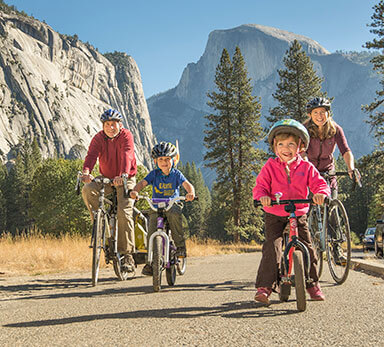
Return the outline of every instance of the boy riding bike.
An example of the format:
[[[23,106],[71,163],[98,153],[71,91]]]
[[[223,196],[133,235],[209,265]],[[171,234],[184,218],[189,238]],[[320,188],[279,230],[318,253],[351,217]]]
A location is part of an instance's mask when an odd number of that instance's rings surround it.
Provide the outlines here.
[[[173,198],[179,196],[179,190],[181,185],[187,190],[186,201],[193,201],[195,197],[195,191],[193,185],[187,181],[183,174],[175,168],[178,158],[178,149],[171,143],[161,142],[154,146],[151,154],[157,168],[152,170],[147,176],[136,185],[130,193],[131,198],[136,199],[140,191],[149,184],[152,185],[153,198]],[[186,257],[185,239],[182,227],[182,203],[180,202],[174,204],[170,210],[165,213],[168,219],[175,244],[177,248],[176,255],[180,257]],[[152,234],[156,231],[157,213],[151,212],[149,219],[148,241]],[[152,276],[152,268],[150,264],[146,264],[142,270],[142,274]]]
[[[281,258],[283,232],[288,222],[289,213],[285,211],[283,204],[271,207],[271,199],[275,199],[277,193],[282,193],[282,199],[308,199],[309,189],[313,194],[313,201],[317,204],[323,204],[325,197],[330,195],[330,189],[313,164],[303,160],[299,153],[307,148],[309,141],[309,136],[305,127],[297,121],[290,119],[286,119],[276,122],[272,127],[268,135],[268,141],[277,158],[269,159],[258,174],[256,181],[256,185],[253,189],[253,198],[260,201],[265,211],[265,240],[262,251],[262,257],[258,271],[255,285],[257,289],[255,300],[269,305],[269,297],[276,288],[279,275],[279,266]],[[307,222],[308,204],[298,204],[296,210],[299,238],[306,246],[310,255],[310,263],[309,276],[313,282],[306,289],[312,300],[324,300],[324,296],[318,283],[317,270],[316,272],[317,259],[311,243]]]

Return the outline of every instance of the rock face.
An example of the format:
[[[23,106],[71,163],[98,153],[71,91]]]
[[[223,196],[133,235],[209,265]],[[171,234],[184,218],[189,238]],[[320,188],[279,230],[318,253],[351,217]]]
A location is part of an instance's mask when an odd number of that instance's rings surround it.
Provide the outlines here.
[[[10,159],[12,147],[16,145],[21,137],[36,137],[44,155],[51,156],[56,154],[70,158],[84,157],[92,136],[101,129],[100,114],[107,108],[117,108],[124,116],[124,124],[134,135],[137,161],[151,168],[150,149],[153,145],[154,141],[150,119],[144,94],[139,70],[133,58],[123,53],[118,54],[118,60],[113,53],[111,59],[107,59],[89,44],[84,44],[75,37],[70,37],[59,34],[46,24],[32,18],[15,14],[7,14],[0,12],[0,153],[3,160]]]
[[[185,68],[178,85],[174,88],[151,97],[147,100],[153,127],[155,133],[160,140],[178,138],[180,143],[182,161],[195,161],[197,165],[201,165],[204,151],[203,141],[205,124],[204,115],[211,111],[207,105],[207,92],[215,89],[214,80],[215,72],[224,47],[232,57],[237,45],[240,49],[245,59],[249,76],[252,80],[254,94],[261,97],[262,113],[265,116],[270,108],[276,105],[272,95],[276,89],[276,83],[280,81],[276,70],[284,68],[282,59],[294,39],[298,40],[307,54],[309,54],[319,75],[325,78],[323,88],[330,97],[335,97],[333,104],[334,119],[343,127],[350,145],[356,157],[369,153],[374,149],[374,143],[372,137],[369,133],[369,127],[365,122],[367,115],[360,110],[361,105],[373,101],[375,91],[379,89],[378,78],[372,72],[372,66],[368,63],[368,59],[356,61],[349,56],[340,54],[331,54],[316,42],[308,38],[285,31],[259,25],[243,25],[234,29],[213,31],[209,36],[208,42],[204,53],[197,63],[191,63]]]

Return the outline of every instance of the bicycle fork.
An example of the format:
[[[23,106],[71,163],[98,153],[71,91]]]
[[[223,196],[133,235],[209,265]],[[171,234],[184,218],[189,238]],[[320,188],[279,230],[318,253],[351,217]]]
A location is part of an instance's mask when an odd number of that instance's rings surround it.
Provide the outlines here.
[[[307,248],[298,238],[298,233],[297,220],[293,211],[290,215],[289,220],[290,225],[289,242],[286,246],[284,252],[285,273],[283,274],[282,281],[284,283],[292,283],[293,254],[296,249],[300,249],[302,251],[304,260],[304,271],[307,284],[310,280],[309,274],[310,262],[310,256]]]
[[[162,217],[158,217],[157,220],[157,231],[152,234],[149,239],[148,246],[148,263],[151,264],[153,260],[153,248],[154,238],[159,235],[162,239],[163,260],[166,267],[169,267],[169,262],[170,246],[169,248],[170,243],[170,239],[166,232],[164,232],[164,218]]]

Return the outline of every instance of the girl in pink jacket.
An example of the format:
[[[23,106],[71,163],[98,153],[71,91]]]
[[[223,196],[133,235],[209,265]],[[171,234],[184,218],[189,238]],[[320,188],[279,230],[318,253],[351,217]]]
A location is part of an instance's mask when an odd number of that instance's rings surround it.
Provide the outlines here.
[[[299,153],[308,147],[309,137],[307,130],[301,123],[291,119],[285,119],[274,124],[269,132],[268,139],[270,145],[277,157],[274,159],[270,158],[263,167],[257,177],[255,186],[253,190],[253,198],[261,202],[265,211],[265,240],[262,251],[262,257],[256,279],[257,292],[255,296],[255,300],[269,305],[269,297],[273,290],[277,288],[278,272],[281,257],[283,232],[288,223],[288,214],[282,205],[271,206],[271,200],[275,198],[275,193],[279,192],[283,194],[281,199],[307,199],[310,190],[313,194],[313,199],[316,204],[323,204],[325,197],[330,195],[330,189],[313,164],[302,159]],[[325,300],[319,284],[316,269],[317,259],[314,250],[311,245],[311,241],[307,221],[308,204],[297,204],[296,211],[299,238],[305,245],[309,252],[311,260],[309,275],[313,281],[307,290],[313,300]]]

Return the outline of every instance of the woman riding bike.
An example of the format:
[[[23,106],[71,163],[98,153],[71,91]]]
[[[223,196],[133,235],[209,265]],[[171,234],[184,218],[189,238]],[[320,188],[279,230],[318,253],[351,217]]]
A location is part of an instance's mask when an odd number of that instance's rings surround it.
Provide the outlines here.
[[[353,154],[348,145],[343,129],[332,119],[331,104],[327,98],[317,97],[308,102],[307,107],[308,119],[303,123],[307,129],[310,136],[310,140],[308,148],[305,152],[300,154],[307,159],[321,172],[326,172],[335,170],[334,157],[334,152],[337,145],[340,152],[347,166],[349,175],[352,180],[354,174],[359,175],[355,179],[360,179],[359,171],[355,171],[354,158]],[[330,178],[330,186],[333,198],[337,198],[337,184],[336,177]]]

